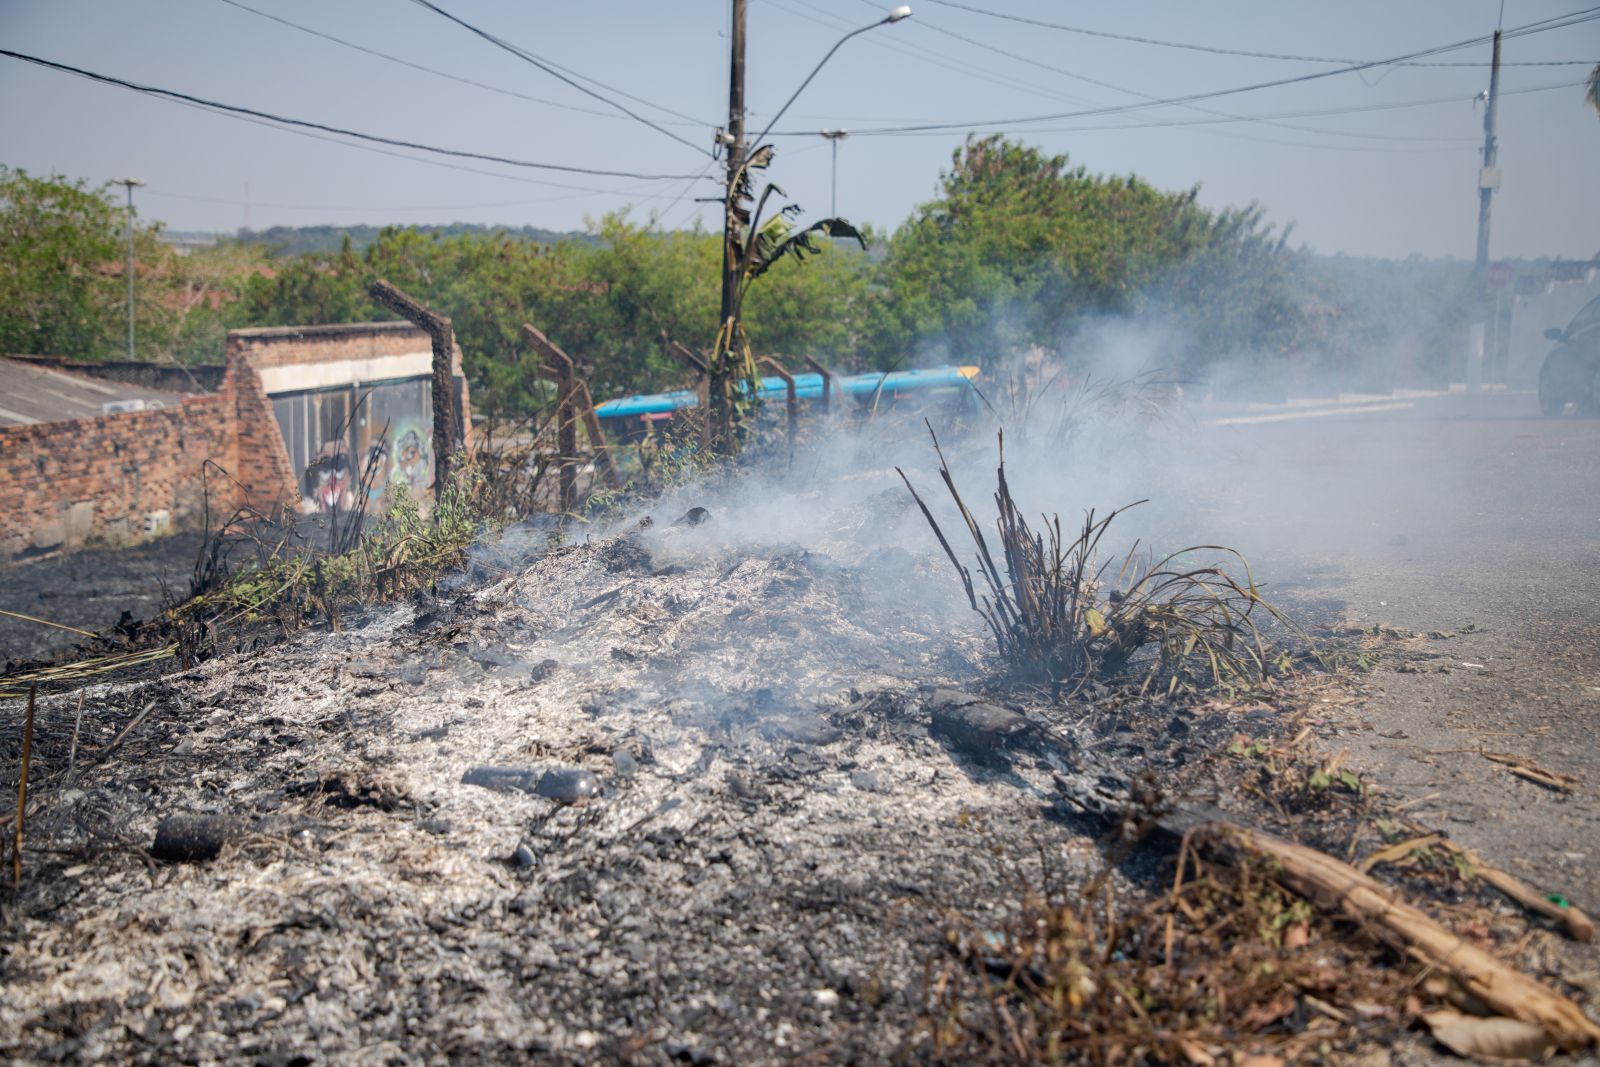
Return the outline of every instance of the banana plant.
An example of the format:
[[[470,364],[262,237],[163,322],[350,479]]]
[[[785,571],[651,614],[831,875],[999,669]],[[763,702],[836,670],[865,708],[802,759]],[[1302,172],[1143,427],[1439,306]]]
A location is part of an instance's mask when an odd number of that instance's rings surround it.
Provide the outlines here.
[[[855,240],[864,250],[867,242],[859,230],[843,218],[824,218],[800,229],[796,220],[803,210],[796,204],[786,204],[762,221],[770,199],[788,197],[778,184],[768,182],[756,199],[754,173],[769,168],[776,150],[770,145],[762,145],[750,153],[737,173],[727,206],[726,249],[728,267],[734,275],[728,313],[718,332],[711,359],[711,391],[713,439],[728,449],[736,445],[734,425],[742,420],[744,410],[759,402],[758,377],[742,323],[742,304],[753,283],[780,262],[789,257],[798,262],[823,251],[816,241],[817,236]],[[736,374],[748,383],[741,398],[730,398],[727,390]]]

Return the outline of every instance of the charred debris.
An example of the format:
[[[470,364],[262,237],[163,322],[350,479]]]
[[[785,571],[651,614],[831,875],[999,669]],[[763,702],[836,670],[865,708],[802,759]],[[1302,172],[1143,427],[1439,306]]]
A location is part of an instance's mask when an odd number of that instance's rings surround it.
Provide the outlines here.
[[[1257,1064],[1336,1061],[1426,1033],[1463,1053],[1528,1056],[1593,1047],[1600,1030],[1572,997],[1558,940],[1593,936],[1583,913],[1459,852],[1314,743],[1311,699],[1338,687],[1336,661],[1262,594],[1244,559],[1217,545],[1166,553],[1115,545],[1121,511],[1027,520],[999,455],[992,516],[960,493],[989,447],[988,428],[961,435],[957,465],[933,442],[947,502],[923,493],[901,468],[836,465],[780,495],[761,465],[792,474],[807,428],[752,443],[743,469],[706,470],[667,443],[651,459],[672,473],[644,494],[593,486],[562,522],[483,523],[510,502],[579,493],[581,469],[531,447],[463,462],[431,516],[402,508],[320,554],[295,553],[283,528],[237,515],[222,527],[259,565],[225,574],[220,538],[201,553],[196,596],[120,650],[10,675],[0,780],[19,800],[4,820],[17,873],[5,898],[0,1049],[17,1059],[276,1060],[310,1048],[324,1058],[753,1063],[807,1056],[828,1061]],[[905,420],[856,426],[860,454],[892,454]]]

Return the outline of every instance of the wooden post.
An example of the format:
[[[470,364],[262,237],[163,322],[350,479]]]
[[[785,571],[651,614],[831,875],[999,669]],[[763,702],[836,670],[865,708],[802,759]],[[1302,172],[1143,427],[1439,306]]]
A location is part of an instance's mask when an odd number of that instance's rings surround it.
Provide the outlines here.
[[[456,437],[453,371],[454,336],[451,320],[428,309],[385,279],[372,282],[368,293],[375,301],[392,310],[428,333],[432,348],[432,388],[434,471],[434,494],[437,502],[449,477]]]
[[[796,442],[798,419],[798,401],[796,385],[794,377],[782,364],[772,357],[762,357],[756,362],[771,369],[785,382],[786,390],[787,434],[791,452]]]
[[[823,386],[821,402],[821,410],[825,416],[831,412],[831,398],[833,391],[833,377],[830,371],[811,356],[807,355],[802,357],[805,364],[809,369],[822,377]]]
[[[710,389],[709,368],[707,363],[678,341],[668,341],[667,346],[669,352],[696,375],[696,389],[701,417],[700,447],[702,452],[709,452],[712,438],[710,400]]]
[[[568,355],[530,324],[524,323],[520,329],[524,338],[543,361],[543,374],[557,385],[557,438],[560,508],[562,512],[572,512],[576,501],[576,471],[574,465],[577,452],[575,407],[577,402],[574,363]]]

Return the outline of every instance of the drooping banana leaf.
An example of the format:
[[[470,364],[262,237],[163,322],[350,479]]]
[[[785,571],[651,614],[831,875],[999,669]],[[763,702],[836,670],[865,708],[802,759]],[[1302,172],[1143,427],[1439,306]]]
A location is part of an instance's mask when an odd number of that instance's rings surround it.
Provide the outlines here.
[[[747,279],[752,280],[760,276],[785,257],[792,256],[797,262],[809,255],[819,254],[822,250],[815,242],[815,236],[855,239],[862,248],[866,248],[865,238],[852,224],[841,218],[829,218],[818,221],[798,232],[794,231],[790,213],[788,208],[783,212],[775,216],[753,236],[754,245],[747,270]]]
[[[753,175],[755,171],[765,170],[772,162],[775,150],[771,145],[763,145],[751,152],[744,161],[735,178],[735,194],[730,202],[729,209],[736,220],[741,234],[751,221],[751,214],[747,206],[754,198],[755,188]]]

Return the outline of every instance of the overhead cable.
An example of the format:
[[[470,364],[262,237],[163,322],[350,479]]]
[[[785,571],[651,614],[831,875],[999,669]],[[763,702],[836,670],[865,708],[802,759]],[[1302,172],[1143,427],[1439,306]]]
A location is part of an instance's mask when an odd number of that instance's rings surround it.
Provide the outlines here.
[[[1350,58],[1344,58],[1259,51],[1237,48],[1201,45],[1190,42],[1174,41],[1086,28],[997,11],[953,0],[928,0],[938,5],[1002,20],[1088,36],[1183,50],[1230,56],[1274,60],[1348,65],[1361,62]],[[1401,61],[1382,65],[1429,67],[1487,67],[1488,63],[1455,61]],[[1503,62],[1501,66],[1546,66],[1591,65],[1595,60],[1572,60]]]
[[[431,11],[532,65],[583,93],[608,105],[652,129],[704,155],[712,155],[710,149],[690,141],[660,124],[643,116],[624,105],[582,84],[575,73],[563,68],[466,21],[428,0],[412,0],[419,6]],[[603,86],[610,91],[636,99],[609,86]],[[604,84],[589,78],[584,78],[597,84]]]
[[[557,101],[478,81],[396,56],[332,34],[326,33],[254,7],[237,0],[220,0],[226,4],[301,32],[339,45],[419,71],[494,93],[564,110],[615,120],[625,120],[627,116],[610,111]],[[669,124],[706,128],[709,124],[690,119],[685,119]]]
[[[142,84],[7,49],[0,48],[0,55],[144,94],[197,105],[217,111],[237,114],[284,125],[324,131],[346,137],[455,157],[475,159],[526,168],[645,180],[679,180],[689,177],[683,174],[653,174],[523,160],[491,154],[445,148],[347,129],[309,120],[299,119],[225,103],[180,92]]]
[[[1080,111],[991,119],[928,123],[852,130],[853,135],[901,133],[1026,125],[1035,123],[1113,115],[1168,106],[1174,106],[1309,82],[1376,67],[1393,65],[1402,60],[1444,53],[1488,42],[1493,35],[1482,35],[1473,38],[1420,50],[1385,59],[1363,62],[1333,69],[1227,88],[1126,104],[1084,109]],[[1600,6],[1524,25],[1504,32],[1503,38],[1564,28],[1600,19]]]
[[[1384,134],[1355,131],[1344,131],[1294,125],[1259,116],[1238,115],[1199,106],[1186,104],[1181,106],[1196,113],[1219,117],[1228,121],[1253,122],[1299,132],[1340,137],[1413,142],[1418,140],[1477,144],[1477,138],[1461,138],[1417,137],[1400,134]],[[917,25],[922,29],[941,34],[973,46],[1086,83],[1149,101],[1158,100],[1156,96],[1101,80],[991,45],[924,20],[919,20]],[[872,0],[860,0],[869,6],[876,6]],[[1286,144],[1303,144],[1303,142],[1282,142]]]

